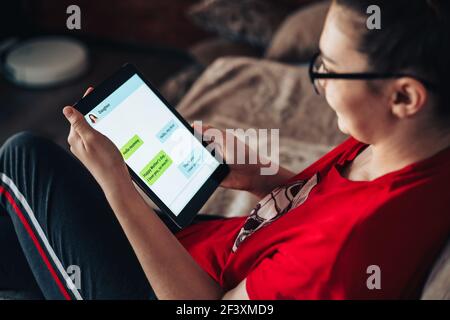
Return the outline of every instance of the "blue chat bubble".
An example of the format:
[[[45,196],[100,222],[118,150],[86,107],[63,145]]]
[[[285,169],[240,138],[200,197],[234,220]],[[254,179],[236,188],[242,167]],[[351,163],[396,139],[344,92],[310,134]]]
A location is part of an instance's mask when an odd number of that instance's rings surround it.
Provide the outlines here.
[[[178,125],[174,120],[171,120],[158,132],[156,136],[160,141],[162,143],[164,143],[172,134],[179,126]]]
[[[182,162],[178,165],[179,170],[187,177],[185,178],[190,178],[195,171],[199,168],[201,163],[203,160],[203,150],[199,149],[195,150],[193,150],[187,158]]]

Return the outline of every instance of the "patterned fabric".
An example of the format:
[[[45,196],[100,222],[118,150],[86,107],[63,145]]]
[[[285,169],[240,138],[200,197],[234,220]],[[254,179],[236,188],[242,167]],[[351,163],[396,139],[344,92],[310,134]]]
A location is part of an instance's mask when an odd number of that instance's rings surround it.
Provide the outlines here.
[[[255,232],[271,223],[293,209],[296,208],[305,202],[310,192],[318,182],[318,174],[317,174],[307,181],[301,180],[275,189],[258,202],[238,234],[234,243],[232,251],[235,252],[243,241]]]

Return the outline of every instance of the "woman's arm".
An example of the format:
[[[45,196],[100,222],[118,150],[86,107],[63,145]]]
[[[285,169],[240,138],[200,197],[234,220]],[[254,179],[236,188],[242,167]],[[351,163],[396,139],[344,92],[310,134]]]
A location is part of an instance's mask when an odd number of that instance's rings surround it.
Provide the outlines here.
[[[156,214],[143,200],[133,186],[125,190],[115,189],[110,192],[106,191],[105,194],[135,252],[142,267],[158,299],[201,299],[248,300],[245,279],[233,289],[226,292],[200,267]]]
[[[108,200],[135,252],[146,275],[158,299],[221,299],[224,293],[220,286],[200,267],[156,214],[143,200],[131,183],[121,183],[122,187],[104,190]]]
[[[124,190],[115,189],[111,193],[105,192],[107,198],[135,252],[142,267],[158,299],[182,299],[245,300],[249,299],[245,285],[245,278],[240,284],[230,291],[226,292],[202,269],[185,249],[157,215],[143,200],[134,187],[134,185]]]
[[[270,161],[232,133],[226,130],[218,129],[206,124],[197,127],[194,122],[193,126],[196,131],[202,135],[202,140],[208,142],[208,146],[211,150],[215,150],[228,164],[231,171],[221,184],[222,187],[227,188],[247,191],[253,194],[260,199],[277,187],[285,183],[287,180],[296,174],[282,167],[277,163]],[[273,173],[265,174],[269,168],[276,169]],[[250,159],[257,160],[252,162]],[[247,160],[242,163],[243,159]]]
[[[99,184],[119,221],[136,254],[139,261],[158,299],[221,299],[225,293],[222,289],[195,261],[157,215],[144,201],[135,188],[133,184],[122,156],[119,151],[109,139],[89,126],[82,115],[72,107],[66,107],[63,111],[71,126],[68,140],[71,152],[78,158],[91,173]]]

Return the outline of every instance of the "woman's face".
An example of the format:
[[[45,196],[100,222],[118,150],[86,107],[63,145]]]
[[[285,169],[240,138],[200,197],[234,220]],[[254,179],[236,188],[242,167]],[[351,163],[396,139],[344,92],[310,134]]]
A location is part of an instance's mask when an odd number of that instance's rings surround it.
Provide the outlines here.
[[[320,82],[324,88],[326,100],[337,115],[339,129],[343,132],[352,136],[358,140],[370,144],[375,142],[388,132],[393,124],[392,114],[390,110],[389,99],[382,88],[376,92],[368,86],[367,80],[355,80],[327,79]],[[321,37],[320,44],[324,66],[324,72],[341,73],[352,73],[369,72],[369,67],[366,56],[358,51],[359,33],[365,31],[365,21],[357,21],[362,19],[349,10],[333,3],[328,14]]]

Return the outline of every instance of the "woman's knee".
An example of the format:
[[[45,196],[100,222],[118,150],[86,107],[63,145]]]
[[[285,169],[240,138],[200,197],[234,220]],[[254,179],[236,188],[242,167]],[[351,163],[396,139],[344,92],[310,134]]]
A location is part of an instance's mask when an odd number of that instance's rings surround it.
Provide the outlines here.
[[[28,175],[24,171],[35,169],[38,170],[50,170],[48,169],[58,167],[64,158],[66,153],[63,148],[62,148],[49,139],[30,132],[20,132],[10,137],[0,148],[0,172],[14,174]]]
[[[24,151],[29,152],[47,153],[56,146],[54,142],[48,139],[31,132],[27,131],[23,131],[13,135],[5,141],[0,150],[0,155],[4,155],[6,153],[11,152],[15,153]]]

